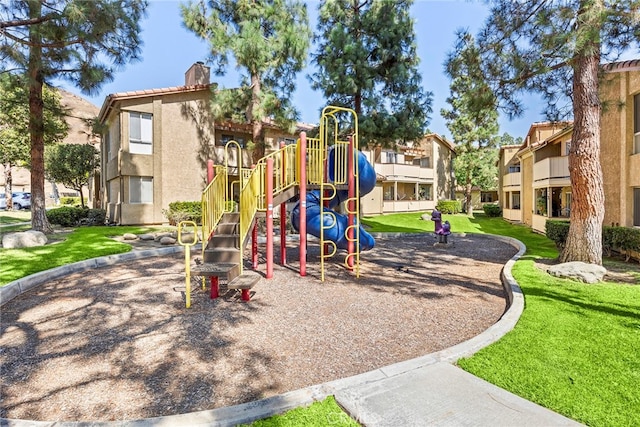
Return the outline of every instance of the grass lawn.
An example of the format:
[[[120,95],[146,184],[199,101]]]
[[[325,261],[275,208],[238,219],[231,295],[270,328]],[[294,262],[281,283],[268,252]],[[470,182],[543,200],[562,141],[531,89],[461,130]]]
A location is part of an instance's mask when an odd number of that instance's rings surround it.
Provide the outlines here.
[[[48,236],[49,240],[54,243],[39,247],[16,249],[0,249],[0,256],[2,260],[0,264],[0,287],[12,281],[45,270],[96,257],[127,252],[131,250],[131,246],[111,239],[110,236],[121,235],[128,232],[135,233],[143,233],[157,230],[146,227],[81,227],[72,231],[61,233],[55,233]],[[2,233],[9,231],[2,227]]]

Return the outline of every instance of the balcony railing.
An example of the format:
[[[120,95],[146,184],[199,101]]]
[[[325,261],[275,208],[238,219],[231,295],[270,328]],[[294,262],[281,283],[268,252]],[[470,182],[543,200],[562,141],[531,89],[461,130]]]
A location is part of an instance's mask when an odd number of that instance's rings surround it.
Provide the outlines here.
[[[521,174],[522,173],[519,172],[515,173],[509,173],[503,176],[503,187],[516,186],[520,186],[521,184]]]
[[[546,180],[569,179],[569,175],[568,156],[561,156],[559,157],[552,157],[544,159],[538,162],[534,163],[533,179],[536,181]]]
[[[374,165],[375,171],[379,174],[390,177],[404,177],[410,179],[433,179],[434,175],[434,170],[430,168],[423,168],[417,165],[413,165],[393,163],[382,164],[378,163]]]

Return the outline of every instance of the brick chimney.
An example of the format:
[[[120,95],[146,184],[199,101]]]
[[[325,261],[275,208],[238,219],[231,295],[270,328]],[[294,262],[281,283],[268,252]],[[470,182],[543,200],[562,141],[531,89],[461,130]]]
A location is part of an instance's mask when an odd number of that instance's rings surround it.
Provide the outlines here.
[[[200,61],[198,61],[189,68],[185,74],[185,86],[201,85],[205,85],[210,83],[210,68]]]

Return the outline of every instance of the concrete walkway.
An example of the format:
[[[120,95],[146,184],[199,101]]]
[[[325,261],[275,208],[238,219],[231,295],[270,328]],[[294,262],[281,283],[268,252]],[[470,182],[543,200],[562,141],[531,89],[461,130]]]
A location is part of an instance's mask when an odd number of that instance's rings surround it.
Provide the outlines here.
[[[469,356],[499,339],[515,326],[524,308],[524,296],[511,274],[512,265],[525,251],[524,244],[514,239],[494,235],[493,237],[513,244],[520,251],[504,266],[502,279],[509,298],[509,308],[498,322],[478,336],[448,349],[351,377],[313,386],[254,402],[206,411],[148,419],[113,422],[41,422],[22,420],[0,419],[0,426],[33,427],[72,427],[221,426],[234,426],[282,413],[294,408],[307,405],[333,395],[341,406],[358,422],[369,427],[404,426],[571,426],[580,424],[495,386],[454,366],[456,360]],[[23,278],[0,289],[0,304],[54,277],[128,260],[179,252],[180,247],[138,251],[85,261]],[[328,414],[325,426],[335,424],[343,414]]]

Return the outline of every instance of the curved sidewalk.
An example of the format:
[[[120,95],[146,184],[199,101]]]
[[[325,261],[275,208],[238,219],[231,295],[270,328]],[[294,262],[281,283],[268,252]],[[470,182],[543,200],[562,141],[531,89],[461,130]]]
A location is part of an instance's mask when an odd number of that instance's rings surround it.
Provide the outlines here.
[[[513,426],[559,426],[580,424],[506,391],[455,367],[453,363],[463,357],[467,357],[501,338],[515,326],[524,308],[524,298],[511,273],[512,266],[525,250],[524,244],[514,239],[498,236],[491,237],[509,243],[519,249],[518,253],[504,265],[502,276],[503,285],[508,296],[508,308],[499,321],[476,337],[444,350],[381,368],[359,375],[309,387],[254,402],[211,410],[171,416],[116,422],[47,422],[7,419],[0,419],[0,426],[33,427],[55,426],[80,427],[205,426],[232,426],[265,418],[297,407],[304,406],[333,395],[352,417],[362,424],[369,426]],[[124,254],[93,259],[25,277],[0,289],[0,304],[48,280],[76,272],[124,261],[179,252],[181,247],[134,251]],[[336,423],[341,414],[329,414],[326,425]]]

